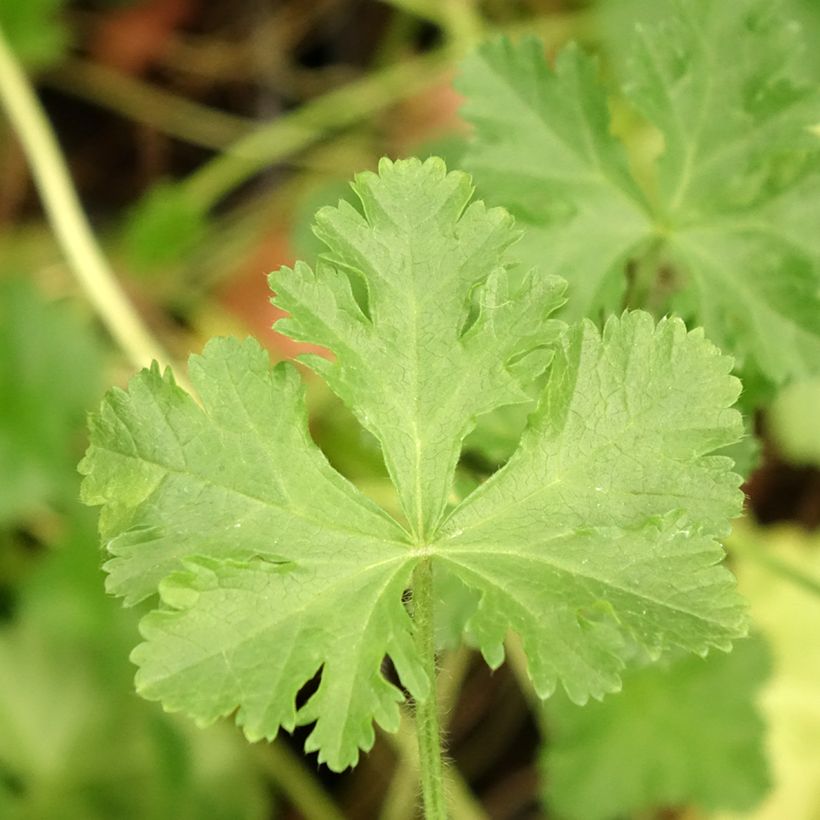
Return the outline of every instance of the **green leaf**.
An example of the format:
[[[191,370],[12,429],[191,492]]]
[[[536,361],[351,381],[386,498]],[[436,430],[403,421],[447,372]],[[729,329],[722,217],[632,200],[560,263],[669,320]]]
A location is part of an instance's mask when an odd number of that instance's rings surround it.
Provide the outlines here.
[[[287,363],[273,368],[255,341],[214,340],[190,360],[189,373],[201,406],[156,367],[133,378],[127,392],[112,390],[91,422],[91,446],[82,465],[84,501],[104,505],[100,528],[109,553],[109,590],[134,602],[159,591],[162,606],[141,623],[145,642],[134,651],[139,691],[205,723],[234,712],[249,738],[274,737],[279,729],[316,721],[306,746],[336,770],[352,764],[373,742],[373,721],[395,730],[402,693],[381,671],[389,655],[404,687],[419,700],[431,691],[404,599],[415,566],[431,560],[439,588],[455,617],[439,620],[439,640],[452,643],[457,622],[495,666],[503,660],[502,640],[509,627],[522,635],[537,691],[547,697],[559,679],[577,702],[620,688],[619,674],[634,640],[654,655],[671,645],[703,653],[744,633],[744,618],[717,541],[743,500],[729,459],[707,455],[742,435],[740,415],[729,408],[740,389],[727,358],[676,319],[655,324],[644,312],[611,319],[602,335],[588,323],[561,339],[541,403],[510,462],[448,514],[444,512],[462,439],[478,413],[527,396],[521,385],[540,373],[556,346],[556,325],[547,318],[560,293],[560,283],[533,275],[509,290],[503,250],[515,233],[507,214],[468,204],[470,181],[463,173],[446,174],[441,161],[382,163],[379,174],[357,178],[365,216],[346,206],[320,212],[319,225],[331,248],[314,273],[303,264],[274,276],[279,300],[292,313],[287,326],[297,336],[332,348],[335,359],[311,359],[379,440],[411,524],[406,530],[335,472],[309,437],[297,371]],[[321,671],[318,688],[299,709],[296,694]]]
[[[738,395],[739,383],[728,375],[731,364],[697,331],[688,334],[680,320],[663,320],[656,328],[648,314],[637,312],[608,320],[602,337],[588,321],[570,333],[555,360],[541,403],[511,460],[455,510],[442,528],[441,557],[467,584],[482,591],[482,605],[469,624],[489,664],[498,665],[503,658],[503,640],[508,627],[522,635],[534,686],[542,698],[551,694],[558,678],[576,703],[617,690],[624,649],[620,636],[631,633],[654,655],[667,643],[703,653],[709,644],[727,647],[729,639],[742,633],[742,618],[729,574],[716,566],[723,553],[713,537],[725,534],[727,519],[740,512],[742,497],[729,459],[705,454],[737,439],[743,431],[739,414],[728,408]]]
[[[737,355],[740,365],[750,359],[774,382],[816,371],[820,355],[820,248],[813,218],[820,203],[820,141],[812,129],[820,120],[819,80],[804,67],[801,31],[768,0],[750,0],[729,4],[713,0],[664,0],[660,23],[636,29],[623,90],[634,105],[661,132],[665,146],[657,165],[657,178],[641,186],[629,174],[610,130],[603,87],[595,80],[593,63],[573,48],[564,51],[550,70],[540,46],[531,39],[515,47],[504,41],[483,47],[465,66],[459,86],[469,99],[464,113],[476,128],[476,139],[466,161],[490,201],[524,213],[536,227],[534,251],[567,247],[557,258],[571,280],[572,315],[593,315],[616,308],[627,278],[633,279],[627,298],[630,304],[675,307],[693,315],[714,341]],[[733,43],[731,60],[726,55],[726,43]]]
[[[85,413],[99,395],[99,376],[102,366],[100,345],[89,327],[65,304],[47,302],[30,283],[19,278],[0,279],[0,524],[19,521],[46,504],[64,504],[76,494],[75,465]]]
[[[763,796],[768,786],[767,766],[763,752],[763,722],[755,704],[770,666],[764,641],[756,639],[738,643],[731,653],[700,658],[680,657],[668,663],[637,668],[625,674],[623,693],[582,709],[562,697],[552,698],[544,708],[549,737],[542,760],[546,786],[545,801],[555,815],[568,820],[608,820],[657,809],[693,804],[702,809],[749,809]]]
[[[472,171],[487,200],[506,206],[527,230],[519,253],[526,265],[536,265],[570,279],[568,314],[572,319],[594,314],[601,306],[611,307],[618,301],[625,263],[652,234],[648,202],[630,175],[624,151],[610,132],[606,96],[597,79],[597,62],[573,45],[561,51],[553,71],[547,65],[542,42],[528,37],[516,46],[504,38],[484,45],[466,60],[456,88],[467,97],[462,113],[475,127],[476,137],[465,155],[465,166]]]
[[[657,166],[662,219],[672,228],[671,251],[673,260],[688,274],[695,294],[697,314],[712,338],[721,346],[747,354],[775,381],[817,369],[820,351],[820,244],[812,215],[820,204],[820,139],[809,129],[820,121],[820,98],[816,78],[805,77],[800,60],[804,47],[799,27],[782,17],[775,3],[752,0],[730,6],[711,0],[677,4],[677,16],[666,25],[639,31],[626,94],[663,133],[667,147]],[[726,60],[725,43],[734,42],[732,60]]]
[[[555,340],[560,325],[543,319],[562,302],[563,282],[553,277],[527,275],[518,287],[510,287],[506,249],[519,237],[508,214],[500,209],[487,210],[481,201],[469,204],[473,189],[469,176],[458,172],[447,174],[443,161],[436,158],[423,162],[380,163],[379,174],[358,174],[353,187],[362,204],[364,215],[345,202],[318,211],[315,231],[329,249],[313,271],[304,263],[271,275],[277,305],[292,314],[276,328],[291,337],[328,346],[337,356],[335,363],[318,356],[304,357],[382,443],[386,463],[411,527],[420,536],[433,530],[442,517],[462,441],[479,416],[502,405],[530,401],[520,385],[541,373],[549,359],[548,344]],[[475,294],[477,315],[471,315],[471,298]]]
[[[161,820],[172,817],[181,820],[259,820],[270,815],[265,787],[240,736],[223,726],[202,733],[132,696],[127,650],[136,633],[135,613],[125,611],[103,592],[91,521],[68,517],[69,535],[41,560],[41,564],[21,589],[14,621],[0,627],[0,815],[6,820]]]
[[[140,693],[208,721],[235,710],[238,686],[243,693],[238,718],[249,738],[274,737],[280,725],[292,730],[297,718],[294,702],[299,689],[324,665],[323,685],[298,714],[305,721],[329,700],[334,705],[320,716],[308,746],[322,742],[322,759],[338,770],[356,762],[358,751],[373,744],[372,720],[396,730],[401,692],[381,675],[381,660],[389,651],[398,667],[411,666],[406,682],[422,698],[430,683],[414,668],[410,619],[400,600],[413,566],[402,529],[333,470],[308,436],[301,384],[292,365],[270,368],[267,355],[256,342],[217,339],[190,362],[189,375],[203,403],[201,408],[156,367],[134,378],[127,393],[112,391],[92,424],[92,446],[80,470],[89,473],[82,490],[86,503],[107,503],[100,526],[113,558],[108,564],[110,590],[134,603],[155,592],[159,584],[167,609],[142,621],[148,643],[134,654],[141,667],[137,682]]]

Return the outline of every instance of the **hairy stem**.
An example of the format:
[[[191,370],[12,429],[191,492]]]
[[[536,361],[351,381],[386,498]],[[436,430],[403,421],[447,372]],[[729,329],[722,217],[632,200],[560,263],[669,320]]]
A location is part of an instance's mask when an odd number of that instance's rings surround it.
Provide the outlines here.
[[[415,803],[419,779],[418,743],[411,721],[403,717],[399,731],[395,734],[385,734],[386,739],[397,753],[399,759],[380,816],[380,820],[409,820],[415,816]],[[439,709],[443,731],[447,729],[447,716],[455,706],[473,654],[464,646],[444,656],[438,676],[437,687]],[[488,820],[487,815],[454,765],[445,765],[444,772],[446,794],[453,817],[457,820]]]
[[[417,647],[431,682],[431,690],[426,700],[416,703],[416,727],[418,742],[421,783],[424,809],[426,820],[446,820],[447,813],[444,789],[444,780],[436,682],[436,667],[434,629],[434,606],[432,563],[429,557],[419,563],[413,573],[413,613]]]
[[[97,243],[77,196],[56,139],[45,114],[24,72],[0,29],[0,98],[28,159],[49,220],[74,274],[113,338],[136,367],[146,366],[154,359],[164,364],[169,362],[169,357],[148,330],[122,290]]]

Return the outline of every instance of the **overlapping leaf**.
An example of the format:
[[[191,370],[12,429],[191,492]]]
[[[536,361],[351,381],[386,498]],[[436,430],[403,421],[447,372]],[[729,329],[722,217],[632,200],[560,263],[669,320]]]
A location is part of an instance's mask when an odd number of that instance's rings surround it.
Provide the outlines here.
[[[596,316],[599,309],[612,310],[624,289],[626,274],[641,279],[632,294],[655,290],[652,300],[662,299],[671,274],[673,288],[686,295],[672,302],[696,317],[712,339],[744,360],[751,359],[774,382],[816,370],[820,355],[820,251],[814,217],[820,200],[820,141],[811,128],[820,121],[818,83],[802,67],[800,30],[766,0],[726,4],[717,0],[665,1],[664,23],[637,30],[623,88],[636,107],[661,131],[665,145],[654,183],[644,196],[628,172],[609,129],[604,90],[595,78],[594,64],[572,47],[564,52],[551,70],[537,42],[528,40],[515,47],[505,42],[486,45],[466,65],[459,86],[468,98],[465,114],[476,126],[477,138],[466,161],[490,201],[510,207],[536,227],[528,256],[551,245],[567,249],[559,261],[571,282],[573,314]]]
[[[769,668],[765,644],[758,638],[737,644],[731,654],[702,658],[680,657],[667,664],[644,666],[625,673],[623,692],[600,703],[580,708],[558,696],[544,705],[549,738],[543,757],[546,803],[556,815],[567,820],[609,820],[652,810],[693,804],[703,809],[748,809],[761,798],[769,782],[763,750],[763,722],[756,703]]]
[[[521,633],[537,690],[546,697],[560,680],[576,702],[617,689],[628,643],[636,642],[652,654],[672,645],[702,653],[743,633],[743,615],[717,541],[742,501],[729,459],[707,455],[741,435],[740,415],[730,408],[739,390],[728,359],[679,321],[654,322],[641,312],[610,320],[602,336],[591,324],[579,326],[558,344],[547,389],[516,454],[502,470],[448,514],[448,493],[462,439],[477,415],[527,395],[520,386],[539,374],[556,347],[557,326],[547,318],[559,299],[560,283],[530,273],[516,289],[509,286],[505,249],[516,233],[507,214],[469,204],[470,178],[446,173],[441,160],[390,162],[356,180],[365,215],[346,205],[319,213],[318,230],[330,249],[315,272],[302,265],[274,276],[279,302],[292,313],[285,326],[297,337],[329,347],[336,359],[311,361],[380,441],[410,524],[405,530],[334,472],[309,437],[296,371],[288,364],[272,368],[256,343],[216,340],[190,362],[190,375],[202,407],[155,368],[134,378],[127,392],[113,390],[92,422],[92,445],[83,464],[85,501],[101,505],[111,590],[135,601],[159,589],[164,607],[143,620],[144,643],[135,651],[140,691],[205,722],[235,711],[249,738],[272,737],[279,728],[317,721],[307,745],[334,769],[350,765],[373,743],[373,719],[389,730],[397,725],[400,691],[382,675],[382,658],[390,656],[404,686],[418,699],[430,692],[403,599],[415,566],[427,560],[472,590],[464,624],[494,666],[503,659],[502,640],[509,627]],[[321,670],[318,689],[298,711],[295,695]]]
[[[559,55],[554,71],[548,67],[541,42],[529,37],[516,46],[504,39],[485,44],[466,61],[457,87],[467,98],[462,114],[476,127],[476,137],[465,156],[465,166],[473,172],[484,196],[509,209],[527,229],[519,253],[526,264],[541,266],[570,280],[568,314],[572,319],[591,314],[602,305],[612,307],[623,288],[624,265],[649,240],[653,227],[647,201],[630,174],[624,150],[610,133],[606,94],[598,82],[596,61],[572,45]]]

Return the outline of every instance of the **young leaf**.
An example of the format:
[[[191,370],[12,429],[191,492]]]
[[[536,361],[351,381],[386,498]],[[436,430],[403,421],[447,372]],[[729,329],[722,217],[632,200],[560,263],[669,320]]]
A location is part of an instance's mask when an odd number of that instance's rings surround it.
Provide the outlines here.
[[[604,90],[596,80],[594,63],[572,46],[561,54],[551,70],[538,43],[530,39],[515,47],[504,41],[486,45],[465,66],[459,87],[468,98],[465,115],[476,126],[476,140],[465,161],[491,202],[507,206],[536,228],[527,257],[552,243],[560,250],[557,262],[571,279],[571,314],[594,316],[619,304],[628,261],[640,263],[631,275],[646,278],[650,292],[662,269],[673,271],[676,285],[687,289],[686,298],[672,301],[692,312],[714,341],[737,354],[742,365],[749,358],[774,382],[817,370],[820,353],[820,251],[813,219],[820,201],[820,141],[811,129],[820,121],[818,81],[802,68],[800,28],[783,18],[770,0],[750,0],[729,4],[713,0],[665,0],[664,24],[638,29],[626,78],[625,93],[662,134],[665,145],[654,184],[643,195],[629,173],[609,129]],[[733,44],[730,59],[725,44]]]
[[[204,723],[235,711],[249,738],[273,737],[281,727],[317,722],[306,744],[335,770],[352,764],[373,742],[372,722],[395,729],[401,691],[383,676],[382,660],[388,654],[405,688],[419,700],[431,689],[403,598],[415,566],[428,561],[477,593],[478,608],[468,602],[466,628],[493,666],[502,661],[501,641],[508,627],[522,633],[538,693],[547,696],[559,679],[576,702],[617,689],[628,642],[654,653],[673,645],[701,653],[744,633],[743,615],[717,541],[742,501],[729,459],[707,455],[741,435],[740,415],[729,408],[739,390],[728,359],[678,320],[655,323],[641,312],[610,320],[602,335],[589,323],[562,339],[542,402],[513,459],[446,517],[448,489],[461,443],[476,414],[521,398],[521,384],[542,371],[558,330],[545,316],[559,301],[560,283],[529,274],[517,289],[508,289],[505,248],[514,235],[508,215],[469,204],[470,178],[446,173],[441,160],[408,160],[356,179],[366,215],[347,206],[321,212],[317,225],[331,248],[314,274],[303,264],[274,276],[280,302],[292,312],[287,325],[296,336],[331,347],[336,361],[311,360],[380,440],[411,525],[405,530],[332,470],[308,434],[301,390],[292,365],[269,366],[265,352],[253,341],[214,340],[188,367],[201,407],[156,367],[135,377],[127,392],[113,389],[92,421],[83,498],[104,506],[100,528],[111,555],[109,589],[135,602],[159,590],[164,606],[143,620],[144,643],[134,652],[141,692]],[[296,695],[321,669],[319,687],[297,711]]]
[[[763,753],[763,722],[755,703],[770,668],[765,644],[759,639],[740,642],[730,654],[702,658],[680,657],[669,663],[647,666],[624,673],[624,692],[602,702],[581,708],[558,696],[544,705],[549,737],[542,762],[546,778],[545,801],[557,816],[569,820],[612,820],[659,808],[693,804],[704,809],[748,809],[762,797],[768,785],[767,765]]]

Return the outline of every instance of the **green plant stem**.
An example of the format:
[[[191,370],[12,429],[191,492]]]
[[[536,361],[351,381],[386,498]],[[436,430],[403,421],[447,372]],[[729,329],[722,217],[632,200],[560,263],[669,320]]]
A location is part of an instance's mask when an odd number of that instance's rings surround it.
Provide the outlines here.
[[[404,718],[397,734],[385,734],[386,739],[393,747],[399,758],[380,816],[380,820],[407,820],[415,816],[415,807],[419,777],[418,742],[412,727],[412,722]],[[471,651],[462,645],[457,651],[446,654],[442,663],[437,682],[439,712],[441,716],[442,730],[446,732],[447,716],[455,705],[472,657]],[[487,820],[487,816],[456,768],[445,764],[444,772],[446,796],[455,820]]]
[[[55,88],[112,110],[135,121],[144,123],[159,131],[189,143],[216,150],[221,150],[245,136],[258,126],[253,121],[206,106],[168,92],[123,73],[89,61],[69,57],[61,63],[58,69],[43,76],[43,81]]]
[[[431,682],[431,689],[427,699],[416,703],[415,712],[422,794],[426,820],[446,820],[447,813],[444,789],[444,771],[443,767],[436,681],[437,681],[434,631],[434,604],[432,562],[429,557],[419,562],[413,574],[413,614],[417,648]]]
[[[401,761],[396,777],[389,790],[379,820],[405,820],[415,816],[419,777],[418,740],[411,720],[404,717],[397,733],[385,733],[384,736],[399,756]],[[458,771],[452,766],[446,766],[444,771],[445,791],[450,809],[454,820],[488,820],[488,816]]]
[[[432,83],[440,76],[449,59],[449,49],[441,50],[391,66],[330,92],[271,122],[233,144],[224,154],[215,158],[193,173],[183,184],[205,211],[240,184],[269,166],[312,145],[328,135],[369,117],[392,104],[413,95]]]
[[[277,740],[272,743],[259,746],[256,758],[260,768],[286,797],[293,807],[299,811],[303,816],[312,820],[344,820],[344,817],[299,756],[294,753],[283,741]]]
[[[442,78],[460,52],[459,46],[451,43],[443,48],[381,69],[308,102],[293,112],[276,119],[235,142],[221,155],[204,164],[181,183],[203,211],[207,211],[235,188],[266,168],[306,149],[332,134],[371,118],[384,109],[418,93]],[[498,32],[514,36],[536,32],[543,37],[547,48],[553,48],[567,40],[574,34],[589,37],[591,14],[570,13],[546,15],[505,27]],[[424,1],[418,7],[431,8],[432,4]]]
[[[170,358],[148,330],[122,290],[96,241],[73,186],[55,136],[27,78],[0,29],[0,97],[27,157],[49,220],[74,274],[113,338],[136,367],[146,366],[154,359],[163,364],[169,363]]]

